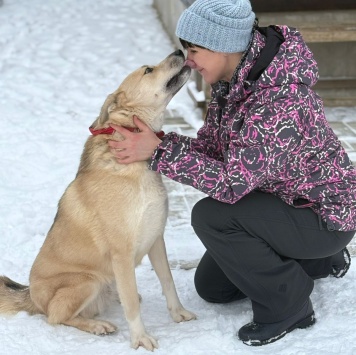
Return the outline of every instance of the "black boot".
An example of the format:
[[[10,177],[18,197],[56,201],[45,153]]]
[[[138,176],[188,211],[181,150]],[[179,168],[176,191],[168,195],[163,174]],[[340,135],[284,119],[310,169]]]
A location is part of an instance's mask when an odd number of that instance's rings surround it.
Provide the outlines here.
[[[331,275],[337,278],[341,278],[346,274],[350,267],[351,263],[351,258],[347,248],[345,248],[338,253],[332,256],[332,266]]]
[[[258,346],[268,344],[276,341],[283,337],[288,333],[298,328],[304,329],[314,324],[316,320],[310,298],[304,305],[301,310],[291,317],[282,321],[274,323],[263,323],[251,322],[240,328],[238,335],[239,339],[243,341],[244,344],[252,346]]]

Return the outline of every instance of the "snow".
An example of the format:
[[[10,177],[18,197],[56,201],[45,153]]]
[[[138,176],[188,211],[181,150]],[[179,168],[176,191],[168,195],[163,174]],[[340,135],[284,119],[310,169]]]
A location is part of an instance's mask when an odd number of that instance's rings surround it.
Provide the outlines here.
[[[0,112],[1,128],[0,153],[2,167],[0,171],[0,273],[26,285],[32,263],[53,221],[60,196],[75,176],[84,142],[88,136],[88,127],[95,119],[106,96],[117,88],[122,79],[131,71],[144,64],[155,64],[175,49],[162,27],[151,0],[122,1],[118,0],[5,0],[0,12]],[[199,298],[194,288],[194,269],[184,270],[185,266],[199,259],[205,250],[190,227],[190,209],[203,195],[188,187],[166,180],[170,197],[171,209],[165,236],[169,259],[174,266],[172,272],[180,298],[184,306],[198,315],[198,320],[177,324],[170,319],[157,278],[146,257],[136,271],[139,291],[142,296],[142,316],[148,331],[158,339],[160,347],[155,354],[185,355],[276,354],[290,355],[325,354],[356,355],[356,267],[354,262],[347,276],[342,279],[327,278],[316,282],[312,298],[318,322],[308,330],[296,330],[277,342],[260,348],[251,348],[241,343],[235,335],[239,328],[252,319],[250,300],[225,305],[209,304]],[[30,316],[23,312],[13,316],[0,315],[0,354],[26,355],[33,354],[63,355],[68,354],[104,355],[119,354],[145,354],[145,349],[134,350],[130,348],[128,327],[119,304],[113,304],[109,310],[100,317],[118,325],[120,331],[112,336],[98,337],[67,326],[50,326],[42,315]],[[194,129],[168,122],[166,127],[193,134],[202,123],[198,112],[184,87],[169,105],[169,109],[180,114]],[[329,110],[331,116],[354,117],[355,109]]]
[[[204,91],[198,91],[197,88],[196,83],[193,81],[191,81],[187,83],[188,88],[192,94],[194,98],[194,99],[197,103],[201,102],[205,102],[206,99]]]

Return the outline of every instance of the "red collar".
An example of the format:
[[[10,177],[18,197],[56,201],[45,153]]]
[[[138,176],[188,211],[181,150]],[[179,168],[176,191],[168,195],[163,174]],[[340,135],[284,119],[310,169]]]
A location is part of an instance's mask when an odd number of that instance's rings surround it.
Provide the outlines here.
[[[89,127],[89,129],[92,135],[95,136],[101,134],[112,134],[115,132],[114,128],[111,127],[99,129],[96,130],[91,127]],[[126,129],[132,132],[138,132],[138,128],[136,127],[123,127]],[[162,131],[160,131],[155,133],[158,138],[164,138],[162,137],[166,134]]]

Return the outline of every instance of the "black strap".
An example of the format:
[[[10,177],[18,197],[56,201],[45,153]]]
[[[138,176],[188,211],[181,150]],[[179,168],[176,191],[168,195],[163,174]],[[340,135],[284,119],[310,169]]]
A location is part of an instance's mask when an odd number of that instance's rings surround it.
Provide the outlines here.
[[[267,27],[258,27],[257,30],[266,37],[266,43],[264,47],[261,51],[260,56],[257,60],[254,66],[248,75],[247,80],[250,81],[256,81],[272,61],[279,49],[281,44],[284,42],[284,38],[281,33],[276,30],[272,25]]]

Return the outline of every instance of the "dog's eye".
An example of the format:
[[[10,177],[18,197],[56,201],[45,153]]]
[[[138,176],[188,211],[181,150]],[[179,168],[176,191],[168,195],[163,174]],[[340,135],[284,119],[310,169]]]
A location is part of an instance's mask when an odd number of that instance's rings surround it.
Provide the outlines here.
[[[153,70],[153,68],[147,67],[144,73],[144,74],[148,74],[152,72]]]

